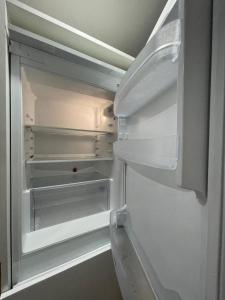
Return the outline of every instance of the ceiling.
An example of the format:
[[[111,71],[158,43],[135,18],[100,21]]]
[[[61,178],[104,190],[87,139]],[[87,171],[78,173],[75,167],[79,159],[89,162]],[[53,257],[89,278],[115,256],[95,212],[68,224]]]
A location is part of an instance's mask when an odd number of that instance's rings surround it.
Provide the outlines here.
[[[68,24],[114,47],[132,56],[136,57],[145,44],[167,0],[56,0],[19,0],[22,2]]]

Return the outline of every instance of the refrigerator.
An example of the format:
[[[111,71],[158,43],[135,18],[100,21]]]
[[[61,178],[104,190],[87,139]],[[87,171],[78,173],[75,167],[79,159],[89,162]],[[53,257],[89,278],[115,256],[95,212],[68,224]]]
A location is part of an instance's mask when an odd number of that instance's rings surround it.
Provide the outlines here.
[[[208,202],[208,179],[210,90],[212,43],[212,1],[169,1],[146,45],[126,72],[120,68],[80,54],[29,31],[13,23],[23,10],[16,1],[8,0],[5,7],[1,3],[2,17],[5,8],[9,16],[9,24],[5,36],[4,52],[10,63],[1,66],[2,70],[9,75],[9,81],[3,83],[9,101],[4,108],[11,113],[4,122],[9,125],[5,130],[5,160],[3,165],[10,187],[9,204],[4,205],[6,234],[4,267],[2,273],[4,291],[16,288],[29,281],[47,274],[64,266],[70,267],[106,252],[111,250],[118,282],[124,300],[195,300],[206,299],[207,281],[208,235],[209,213]],[[25,14],[22,23],[33,22]]]

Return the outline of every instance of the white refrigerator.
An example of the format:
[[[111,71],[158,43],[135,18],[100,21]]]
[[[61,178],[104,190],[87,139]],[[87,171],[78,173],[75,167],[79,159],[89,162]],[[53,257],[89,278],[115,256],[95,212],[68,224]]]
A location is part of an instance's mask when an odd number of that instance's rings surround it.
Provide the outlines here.
[[[124,300],[194,300],[207,299],[207,292],[209,252],[209,192],[208,188],[209,170],[210,92],[212,46],[212,1],[170,1],[161,15],[153,33],[145,46],[126,72],[119,68],[72,51],[49,39],[27,30],[26,23],[34,24],[35,12],[19,5],[16,1],[10,0],[7,2],[8,28],[4,39],[9,42],[3,49],[10,63],[1,66],[4,74],[9,74],[9,82],[3,82],[6,97],[11,100],[4,108],[10,112],[4,123],[11,125],[4,130],[5,148],[0,151],[7,157],[2,166],[10,187],[9,203],[2,204],[5,212],[5,246],[2,250],[2,291],[13,289],[24,283],[42,276],[51,276],[53,269],[70,267],[111,250],[119,286]]]

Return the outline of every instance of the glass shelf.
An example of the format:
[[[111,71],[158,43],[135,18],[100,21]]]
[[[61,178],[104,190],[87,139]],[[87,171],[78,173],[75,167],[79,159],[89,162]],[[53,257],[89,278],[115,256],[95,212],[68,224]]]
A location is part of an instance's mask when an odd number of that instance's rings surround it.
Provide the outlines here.
[[[33,125],[25,125],[25,128],[29,128],[34,132],[50,134],[63,135],[85,136],[93,136],[93,137],[101,135],[108,135],[106,134],[112,135],[115,133],[111,131],[87,130],[85,129],[69,128],[53,127],[49,126]]]
[[[82,173],[78,173],[63,175],[48,176],[34,177],[30,178],[30,186],[31,190],[46,190],[53,189],[59,187],[66,187],[75,186],[94,183],[99,182],[106,182],[110,179],[109,178],[98,172],[94,171],[92,172]]]
[[[86,157],[75,158],[71,158],[65,159],[67,158],[62,159],[52,158],[46,157],[46,159],[40,159],[26,160],[26,164],[29,165],[47,164],[52,163],[54,164],[59,163],[63,163],[84,162],[107,161],[112,161],[113,159],[113,157],[92,157],[94,158],[89,157],[85,158]]]

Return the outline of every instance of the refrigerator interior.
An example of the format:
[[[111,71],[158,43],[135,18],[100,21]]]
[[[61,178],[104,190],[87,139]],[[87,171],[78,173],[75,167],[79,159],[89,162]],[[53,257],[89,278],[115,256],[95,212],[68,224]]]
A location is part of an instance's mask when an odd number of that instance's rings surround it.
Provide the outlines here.
[[[22,65],[22,89],[24,133],[24,152],[26,181],[25,186],[30,196],[31,230],[36,230],[109,210],[109,184],[112,162],[112,145],[114,138],[115,121],[112,110],[113,102],[113,95],[104,91],[100,91],[96,88],[52,74]]]
[[[112,157],[112,150],[113,134],[115,130],[114,118],[112,108],[114,94],[88,85],[81,82],[75,82],[71,79],[62,77],[49,72],[43,71],[26,66],[22,66],[22,83],[23,107],[25,134],[25,158],[34,160],[61,159],[80,159],[102,157]]]
[[[21,164],[17,169],[21,175],[19,187],[22,193],[21,202],[17,196],[16,203],[18,208],[17,223],[21,225],[17,229],[18,235],[14,240],[14,280],[15,284],[57,266],[77,258],[84,254],[109,245],[109,236],[108,229],[110,208],[113,207],[110,191],[114,184],[112,177],[114,172],[112,146],[116,136],[116,119],[113,113],[114,92],[65,76],[24,64],[16,64],[12,57],[12,73],[16,67],[20,78],[18,88],[20,92],[19,105],[21,119],[13,119],[13,126],[19,127],[22,160]],[[16,94],[15,83],[12,79],[12,89]],[[39,265],[36,269],[32,268],[32,264]],[[12,105],[12,110],[17,111],[16,107]],[[117,163],[119,169],[121,163]]]

